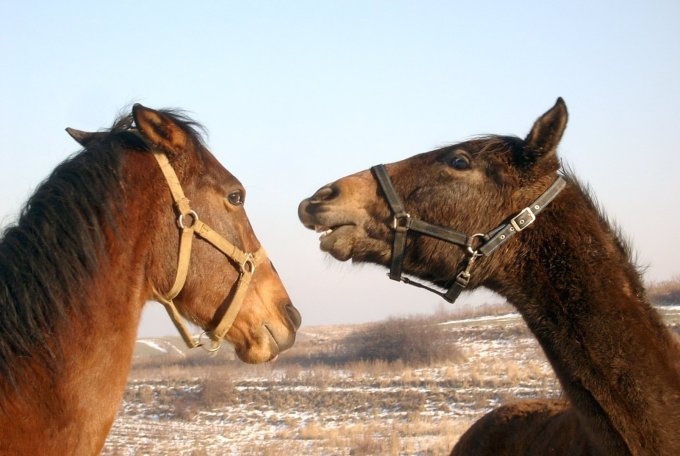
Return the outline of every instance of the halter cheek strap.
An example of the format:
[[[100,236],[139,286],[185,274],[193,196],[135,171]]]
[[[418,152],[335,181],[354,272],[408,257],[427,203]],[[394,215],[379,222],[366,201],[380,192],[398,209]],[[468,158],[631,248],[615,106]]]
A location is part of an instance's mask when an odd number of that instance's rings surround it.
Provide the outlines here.
[[[267,259],[266,253],[262,247],[253,253],[245,253],[237,247],[200,220],[198,214],[191,208],[189,200],[185,196],[179,180],[166,155],[162,152],[152,151],[167,182],[173,198],[175,207],[178,214],[177,223],[181,233],[179,244],[178,265],[174,282],[169,291],[161,294],[154,286],[154,295],[156,300],[163,304],[178,331],[189,348],[206,347],[203,343],[192,336],[173,301],[183,288],[187,278],[191,254],[192,242],[195,235],[207,241],[231,260],[238,265],[239,276],[230,302],[225,302],[226,309],[219,309],[215,316],[220,318],[214,329],[204,332],[211,340],[209,351],[216,351],[235,320],[243,304],[248,287],[257,266]]]
[[[555,181],[543,194],[530,205],[511,218],[509,222],[501,225],[487,233],[479,233],[469,236],[464,233],[445,227],[431,224],[413,217],[407,212],[383,164],[370,168],[382,189],[386,200],[393,214],[392,228],[395,232],[392,251],[392,259],[388,275],[390,279],[429,290],[440,296],[448,302],[453,303],[467,286],[469,282],[473,265],[478,257],[489,255],[513,236],[533,223],[536,219],[536,215],[542,211],[566,186],[566,181],[559,175]],[[408,231],[415,231],[451,243],[457,244],[466,249],[466,256],[463,269],[457,274],[452,284],[445,293],[436,289],[403,276],[403,265]],[[473,245],[478,237],[482,244],[475,248]]]

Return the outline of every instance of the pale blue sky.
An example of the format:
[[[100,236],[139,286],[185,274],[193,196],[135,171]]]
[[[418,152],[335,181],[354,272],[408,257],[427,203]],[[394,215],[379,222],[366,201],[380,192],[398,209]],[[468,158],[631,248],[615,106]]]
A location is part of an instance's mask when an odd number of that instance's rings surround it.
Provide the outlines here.
[[[676,1],[440,2],[426,1],[150,2],[12,2],[0,0],[0,130],[2,134],[0,223],[10,223],[29,194],[56,164],[78,149],[62,130],[67,126],[92,130],[109,126],[119,110],[137,101],[152,107],[181,107],[208,128],[210,149],[248,187],[247,209],[259,238],[268,249],[307,325],[368,321],[393,315],[429,312],[442,303],[436,296],[389,281],[379,267],[353,267],[330,260],[318,250],[317,235],[299,225],[296,214],[297,202],[331,180],[381,162],[389,162],[482,133],[525,135],[536,117],[550,107],[558,96],[565,97],[571,118],[559,153],[589,183],[608,213],[634,243],[649,280],[664,280],[680,274],[678,233],[680,128],[680,3]],[[140,334],[173,334],[170,322],[155,308],[146,314]],[[468,296],[455,305],[464,305],[490,298]]]

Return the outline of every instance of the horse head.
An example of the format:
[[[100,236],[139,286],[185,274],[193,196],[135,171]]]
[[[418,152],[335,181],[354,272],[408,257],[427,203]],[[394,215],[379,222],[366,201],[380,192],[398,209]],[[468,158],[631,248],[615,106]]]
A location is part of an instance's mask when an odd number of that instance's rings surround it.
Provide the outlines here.
[[[341,261],[371,262],[391,267],[390,278],[413,283],[401,275],[402,271],[451,290],[454,283],[460,282],[473,288],[501,269],[501,261],[477,261],[475,274],[471,276],[472,266],[476,258],[496,248],[510,249],[515,247],[508,239],[534,220],[536,209],[530,214],[521,210],[537,199],[554,198],[564,185],[561,181],[553,188],[559,166],[556,149],[567,123],[567,108],[561,97],[552,108],[537,120],[526,138],[499,136],[481,137],[414,156],[385,166],[381,165],[342,178],[322,187],[298,206],[299,218],[306,227],[321,233],[320,248]],[[451,302],[456,296],[442,295]],[[512,221],[522,225],[515,231]]]
[[[299,312],[292,304],[276,271],[261,246],[250,224],[244,208],[246,192],[242,184],[218,162],[196,134],[192,124],[169,112],[152,110],[138,104],[133,107],[134,128],[128,130],[132,136],[122,143],[135,144],[130,148],[146,148],[157,158],[158,164],[128,159],[128,175],[153,182],[138,198],[156,200],[145,222],[150,233],[148,238],[147,283],[149,298],[157,300],[166,306],[173,321],[189,346],[205,345],[208,341],[199,341],[190,335],[183,322],[182,317],[203,329],[212,342],[210,351],[217,349],[223,338],[234,344],[238,357],[245,362],[254,363],[270,360],[292,345],[301,320]],[[92,147],[107,137],[108,132],[88,132],[67,128],[67,132],[84,147]]]

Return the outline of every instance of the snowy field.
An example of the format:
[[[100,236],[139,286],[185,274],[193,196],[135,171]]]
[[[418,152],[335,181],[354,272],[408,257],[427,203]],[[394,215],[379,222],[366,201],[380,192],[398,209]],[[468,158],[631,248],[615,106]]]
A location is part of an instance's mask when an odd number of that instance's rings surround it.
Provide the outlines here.
[[[277,363],[249,367],[235,361],[225,361],[221,364],[180,366],[167,361],[142,366],[136,361],[123,403],[103,451],[103,455],[206,455],[210,454],[245,455],[435,455],[446,454],[472,422],[499,404],[524,398],[560,396],[560,389],[539,347],[516,314],[505,314],[485,318],[479,317],[442,322],[462,354],[460,362],[416,368],[407,367],[401,363],[359,362],[341,365],[286,363],[284,354]],[[353,327],[302,328],[299,344],[332,350]],[[678,321],[679,307],[665,312],[671,321]],[[164,344],[161,350],[170,351]]]

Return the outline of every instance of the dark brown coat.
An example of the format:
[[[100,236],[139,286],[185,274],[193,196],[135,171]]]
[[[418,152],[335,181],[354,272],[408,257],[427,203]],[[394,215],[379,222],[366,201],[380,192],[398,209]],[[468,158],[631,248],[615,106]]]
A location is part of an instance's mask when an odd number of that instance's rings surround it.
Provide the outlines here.
[[[505,406],[484,417],[464,435],[452,453],[456,455],[530,454],[680,455],[680,347],[647,300],[638,272],[631,262],[629,250],[582,186],[569,174],[567,187],[538,217],[536,221],[489,256],[478,259],[468,287],[485,286],[506,297],[516,307],[542,347],[558,377],[571,405],[537,401]],[[387,165],[387,170],[410,216],[472,235],[487,232],[507,221],[543,193],[556,178],[560,165],[556,150],[567,123],[566,104],[559,98],[555,106],[538,119],[526,138],[490,136],[450,146]],[[340,260],[365,261],[389,266],[394,235],[391,226],[393,216],[376,181],[368,170],[340,179],[324,187],[300,204],[299,217],[306,226],[323,232],[320,248]],[[405,272],[448,289],[466,261],[465,248],[413,232],[409,233],[403,267]]]

